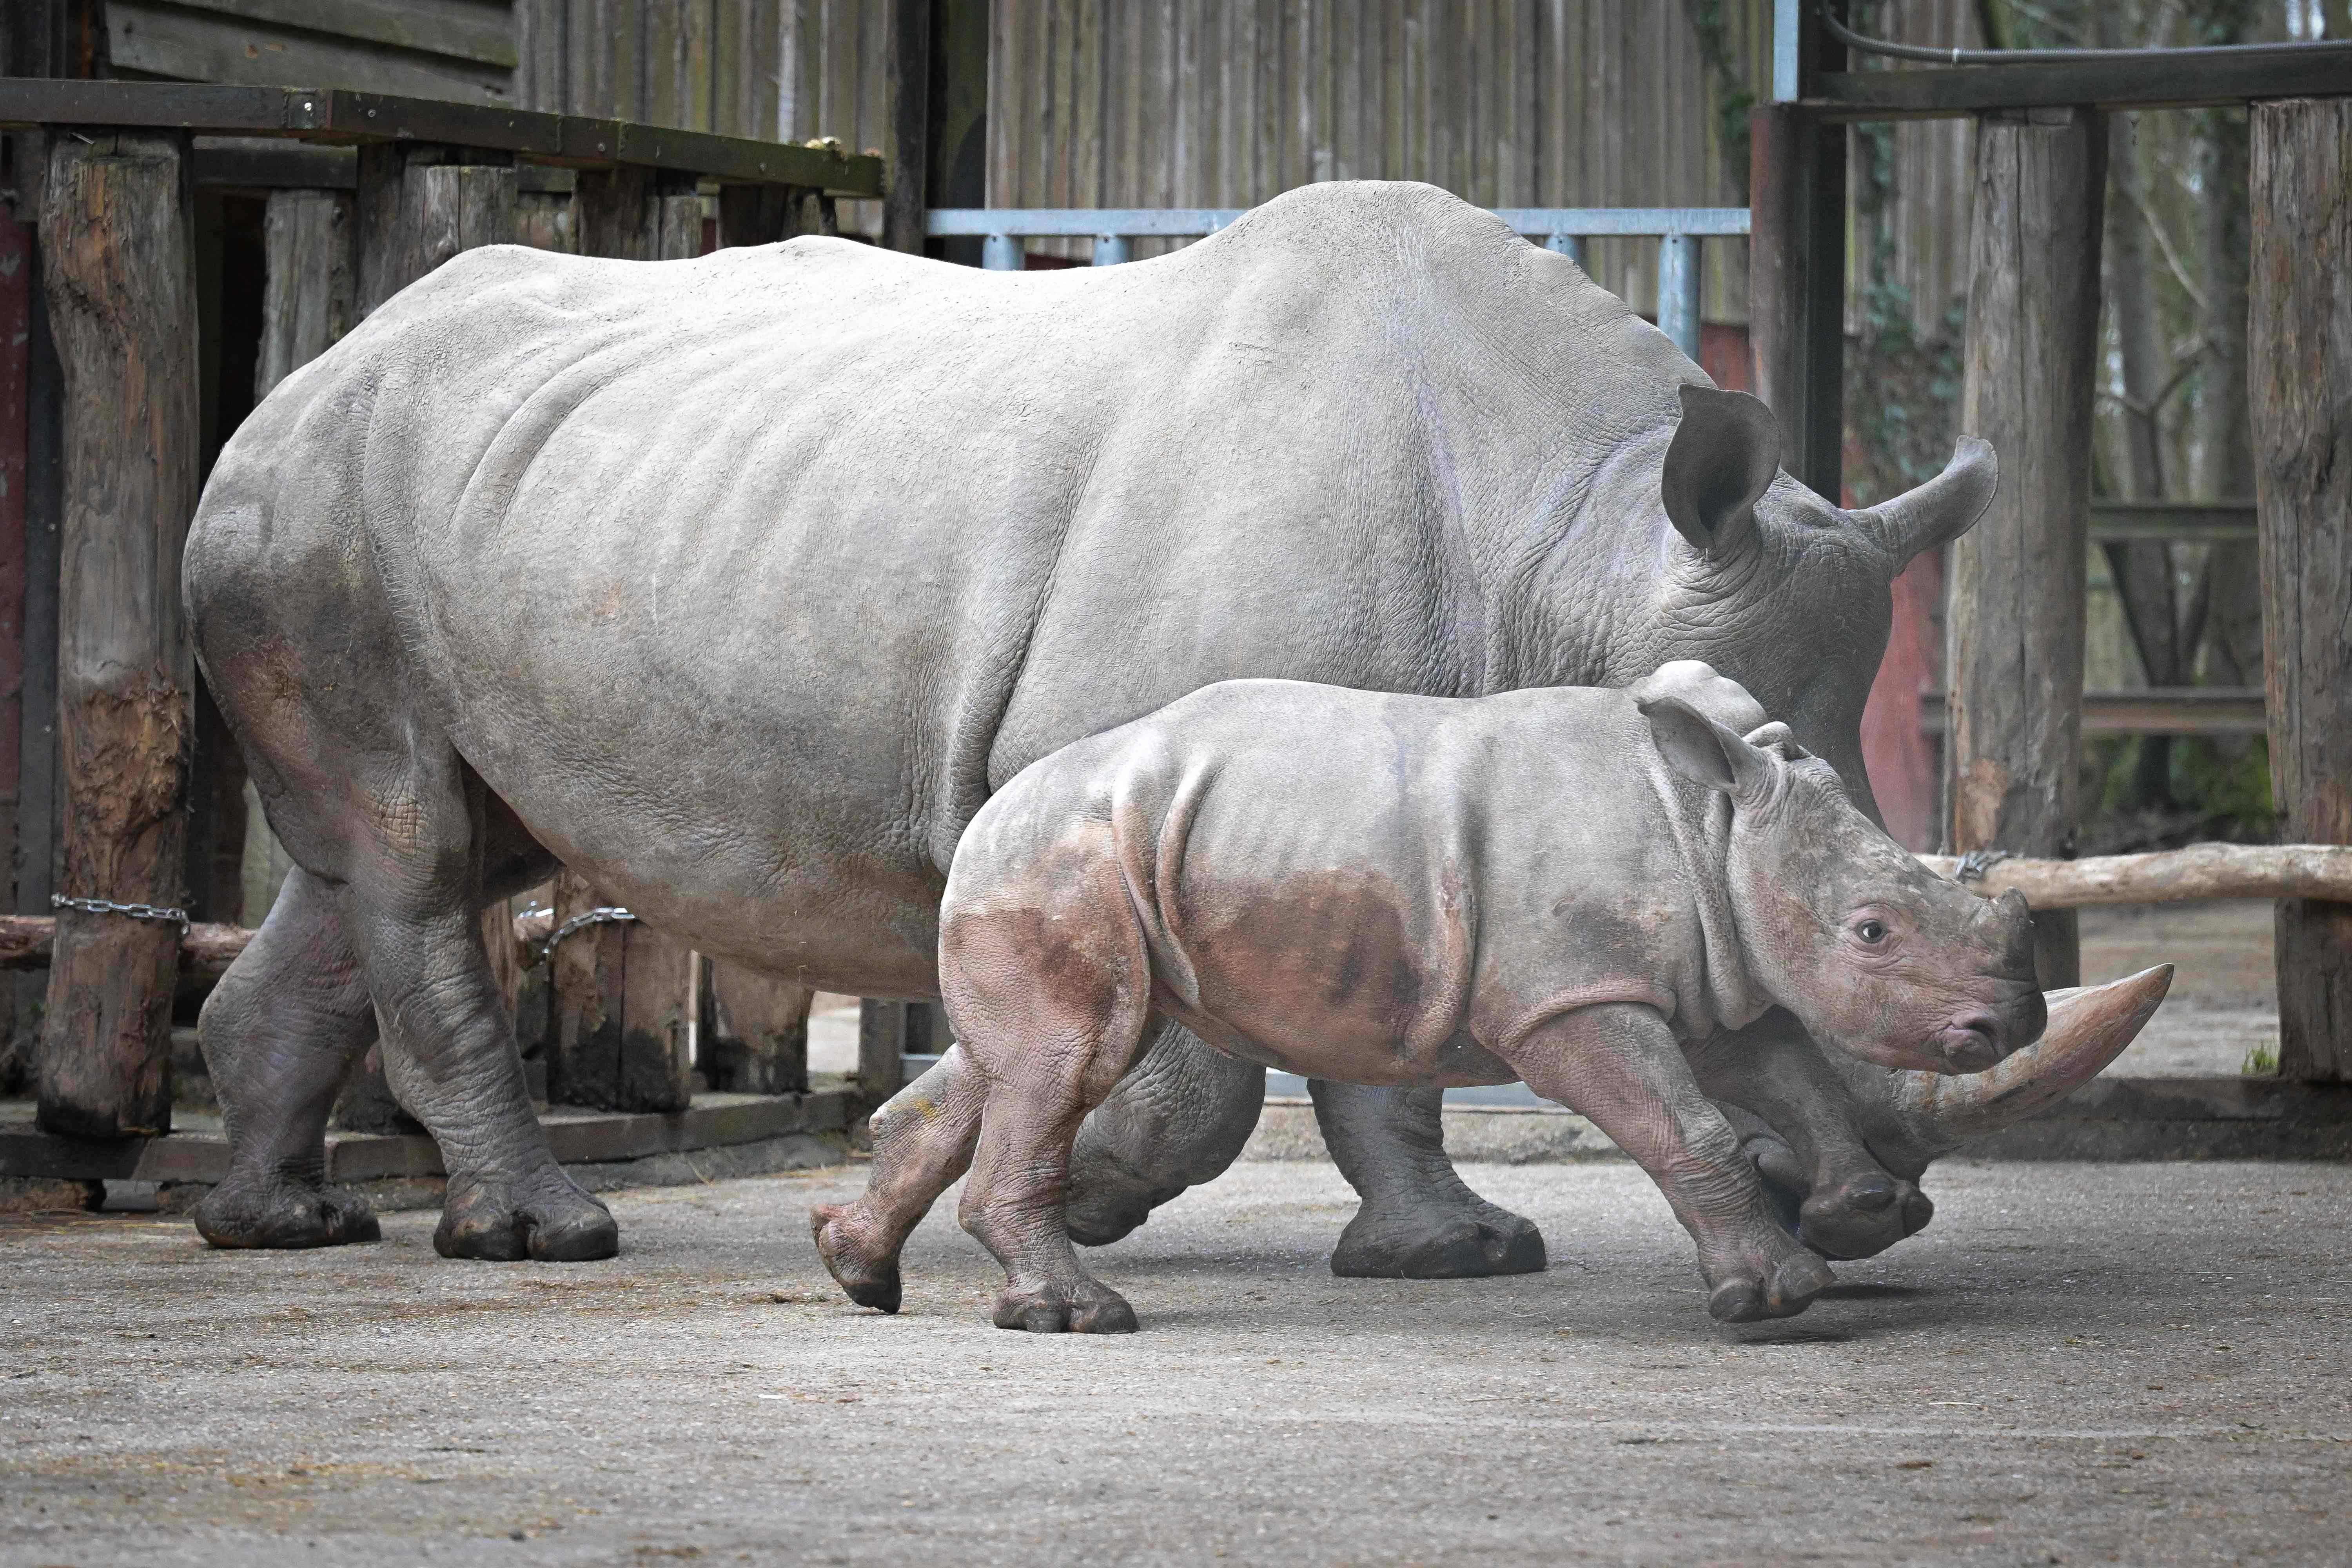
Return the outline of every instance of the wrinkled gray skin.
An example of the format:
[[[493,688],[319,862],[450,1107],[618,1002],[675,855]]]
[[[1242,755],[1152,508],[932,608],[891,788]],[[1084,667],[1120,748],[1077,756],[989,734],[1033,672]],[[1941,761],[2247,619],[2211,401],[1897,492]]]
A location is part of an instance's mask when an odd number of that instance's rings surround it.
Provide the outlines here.
[[[1564,688],[1451,700],[1269,680],[1224,682],[1046,758],[1016,776],[977,814],[959,848],[942,905],[941,974],[958,1043],[911,1097],[879,1114],[866,1196],[812,1216],[820,1255],[856,1301],[897,1310],[899,1247],[941,1190],[968,1166],[960,1218],[1006,1268],[995,1323],[1034,1331],[1132,1331],[1129,1304],[1079,1267],[1063,1220],[1068,1156],[1082,1119],[1132,1067],[1164,1018],[1237,1058],[1325,1080],[1416,1088],[1524,1081],[1588,1117],[1650,1173],[1696,1243],[1713,1316],[1738,1322],[1801,1312],[1832,1275],[1780,1225],[1736,1132],[1693,1078],[1683,1053],[1786,1007],[1819,1039],[1885,1068],[1980,1073],[2042,1032],[2031,917],[2021,896],[1988,902],[1928,871],[1852,806],[1833,770],[1800,752],[1777,722],[1743,736],[1711,716],[1748,698],[1702,663],[1675,662],[1623,691]]]
[[[1777,471],[1769,415],[1705,374],[1576,268],[1432,187],[1346,183],[1294,191],[1176,256],[1116,268],[1006,276],[818,238],[648,266],[492,247],[456,258],[278,388],[226,447],[190,532],[184,582],[201,661],[298,872],[205,1011],[203,1040],[233,1140],[231,1173],[197,1212],[199,1230],[221,1246],[310,1246],[373,1236],[365,1208],[320,1186],[323,1126],[338,1086],[379,1029],[393,1089],[437,1137],[452,1174],[438,1246],[457,1257],[582,1258],[615,1247],[610,1215],[559,1171],[533,1119],[474,911],[563,862],[670,932],[720,958],[866,996],[936,994],[937,907],[957,838],[989,795],[1032,761],[1218,679],[1258,675],[1453,697],[1541,685],[1624,683],[1677,656],[1704,658],[1740,679],[1869,805],[1855,737],[1901,565],[1969,525],[1991,494],[1991,454],[1969,442],[1943,479],[1872,511],[1843,513]],[[1434,1092],[1323,1089],[1318,1106],[1342,1167],[1368,1198],[1334,1265],[1353,1273],[1464,1273],[1542,1266],[1540,1237],[1463,1188],[1438,1148]],[[1104,1235],[1229,1160],[1262,1098],[1260,1079],[1173,1031],[1102,1116],[1072,1215]]]

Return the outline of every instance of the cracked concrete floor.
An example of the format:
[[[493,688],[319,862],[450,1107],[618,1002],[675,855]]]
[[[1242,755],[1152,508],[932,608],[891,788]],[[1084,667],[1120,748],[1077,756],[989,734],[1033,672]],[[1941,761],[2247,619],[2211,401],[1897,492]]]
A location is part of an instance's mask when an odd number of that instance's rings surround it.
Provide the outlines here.
[[[449,1264],[431,1252],[431,1214],[390,1215],[383,1245],[309,1255],[211,1253],[181,1220],[109,1215],[7,1220],[0,1245],[0,1563],[375,1563],[1243,1562],[2341,1563],[2352,1550],[2352,1417],[2346,1378],[2351,1169],[2290,1165],[1950,1165],[1932,1173],[1936,1225],[1882,1260],[1843,1265],[1838,1293],[1793,1321],[1729,1330],[1708,1321],[1688,1246],[1646,1179],[1627,1164],[1469,1169],[1472,1184],[1541,1222],[1557,1262],[1544,1276],[1462,1283],[1335,1280],[1324,1262],[1351,1205],[1328,1165],[1245,1163],[1095,1259],[1138,1306],[1144,1332],[1119,1339],[1028,1338],[987,1325],[994,1268],[941,1206],[908,1247],[908,1312],[890,1320],[849,1309],[807,1244],[806,1209],[859,1185],[858,1168],[618,1195],[625,1256],[588,1266]]]

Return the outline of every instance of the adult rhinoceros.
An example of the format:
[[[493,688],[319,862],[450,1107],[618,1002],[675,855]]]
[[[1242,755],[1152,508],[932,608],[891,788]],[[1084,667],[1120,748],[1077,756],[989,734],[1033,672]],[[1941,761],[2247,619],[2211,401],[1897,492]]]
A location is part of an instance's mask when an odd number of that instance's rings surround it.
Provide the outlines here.
[[[233,1142],[232,1172],[198,1210],[198,1228],[219,1245],[304,1247],[373,1236],[366,1209],[320,1185],[323,1124],[339,1085],[380,1028],[392,1087],[439,1140],[451,1178],[436,1246],[453,1257],[586,1258],[617,1245],[610,1215],[556,1166],[532,1113],[474,913],[562,862],[704,952],[855,994],[936,995],[937,906],[957,837],[992,789],[1034,759],[1221,679],[1258,675],[1444,696],[1633,679],[1672,658],[1702,658],[1745,684],[1868,800],[1856,742],[1860,708],[1886,634],[1891,575],[1975,519],[1993,485],[1990,452],[1969,443],[1944,477],[1877,510],[1843,513],[1778,472],[1769,416],[1707,378],[1579,268],[1434,188],[1366,183],[1301,189],[1171,258],[1110,269],[1004,277],[816,239],[648,266],[492,247],[451,261],[277,389],[223,452],[191,533],[184,581],[201,660],[298,871],[205,1009],[203,1037]],[[1342,1166],[1369,1197],[1337,1264],[1360,1273],[1540,1267],[1540,1237],[1462,1187],[1436,1144],[1434,1100],[1358,1089],[1322,1102]],[[1171,1037],[1097,1145],[1091,1166],[1131,1224],[1173,1171],[1221,1164],[1255,1083]],[[1807,1115],[1860,1121],[1843,1079]]]

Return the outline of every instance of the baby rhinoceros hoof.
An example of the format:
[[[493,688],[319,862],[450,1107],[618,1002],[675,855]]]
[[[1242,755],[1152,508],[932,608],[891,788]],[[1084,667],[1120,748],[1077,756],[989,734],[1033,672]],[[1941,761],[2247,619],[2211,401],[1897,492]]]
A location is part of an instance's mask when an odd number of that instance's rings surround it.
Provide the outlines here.
[[[1132,1306],[1118,1293],[1097,1281],[1086,1279],[1073,1283],[1042,1282],[1008,1286],[996,1303],[992,1321],[998,1328],[1037,1333],[1132,1333],[1139,1328]]]
[[[1853,1259],[1873,1257],[1927,1226],[1934,1215],[1933,1202],[1913,1184],[1882,1174],[1848,1182],[1833,1189],[1815,1191],[1804,1200],[1799,1211],[1796,1236],[1805,1246],[1832,1258]]]
[[[226,1248],[301,1249],[380,1241],[381,1226],[365,1201],[337,1188],[285,1183],[270,1184],[248,1183],[233,1174],[203,1198],[194,1212],[197,1232],[213,1247]]]
[[[1835,1281],[1832,1272],[1822,1258],[1807,1251],[1780,1259],[1767,1274],[1743,1271],[1713,1282],[1708,1307],[1710,1315],[1721,1321],[1738,1323],[1792,1316],[1804,1310],[1821,1291]]]
[[[499,1261],[579,1262],[613,1258],[618,1252],[618,1226],[606,1206],[557,1168],[551,1167],[537,1175],[512,1182],[476,1178],[461,1184],[453,1180],[433,1242],[437,1252],[446,1258]]]
[[[874,1244],[870,1218],[860,1203],[845,1205],[821,1205],[811,1213],[812,1230],[820,1258],[836,1281],[856,1304],[895,1315],[901,1308],[902,1288],[897,1253]]]

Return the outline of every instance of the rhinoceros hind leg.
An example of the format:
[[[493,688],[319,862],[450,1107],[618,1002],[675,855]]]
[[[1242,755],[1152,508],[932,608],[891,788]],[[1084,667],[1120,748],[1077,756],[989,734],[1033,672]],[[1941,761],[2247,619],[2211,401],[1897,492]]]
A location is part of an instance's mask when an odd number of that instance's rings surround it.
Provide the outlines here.
[[[868,1119],[874,1155],[866,1193],[850,1205],[820,1206],[812,1213],[812,1229],[821,1258],[845,1292],[859,1305],[895,1314],[901,1304],[899,1255],[906,1239],[942,1192],[968,1170],[979,1132],[985,1084],[959,1044]]]
[[[1330,1262],[1334,1274],[1341,1277],[1449,1279],[1538,1272],[1549,1266],[1544,1237],[1533,1223],[1482,1199],[1463,1182],[1444,1152],[1441,1090],[1373,1088],[1314,1080],[1309,1083],[1319,1128],[1342,1173],[1363,1197],[1361,1207],[1344,1231]]]
[[[324,1184],[327,1121],[341,1086],[375,1037],[375,1017],[361,971],[324,885],[299,868],[291,872],[260,931],[231,966],[203,1007],[198,1036],[229,1129],[230,1172],[195,1207],[195,1227],[207,1242],[223,1248],[307,1248],[379,1240],[381,1227],[363,1199]]]
[[[992,1314],[997,1326],[1035,1332],[1132,1332],[1138,1322],[1129,1304],[1080,1266],[1066,1224],[1071,1149],[1083,1121],[1142,1057],[1150,1014],[1151,972],[1118,860],[1097,840],[1018,864],[958,858],[956,875],[974,912],[963,913],[952,889],[940,929],[941,984],[961,1051],[984,1085],[977,1144],[960,1205],[960,1222],[1003,1265],[1007,1283]]]
[[[1072,1155],[1066,1222],[1071,1239],[1085,1247],[1116,1242],[1145,1222],[1153,1208],[1222,1173],[1239,1154],[1259,1120],[1265,1098],[1265,1068],[1217,1050],[1172,1020],[1160,1023],[1141,1061],[1083,1121]]]

